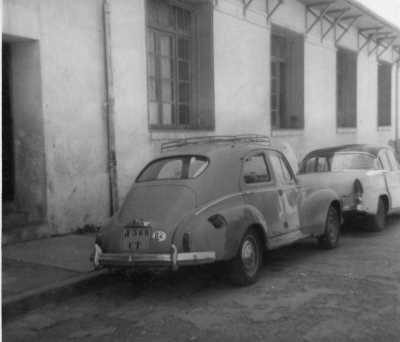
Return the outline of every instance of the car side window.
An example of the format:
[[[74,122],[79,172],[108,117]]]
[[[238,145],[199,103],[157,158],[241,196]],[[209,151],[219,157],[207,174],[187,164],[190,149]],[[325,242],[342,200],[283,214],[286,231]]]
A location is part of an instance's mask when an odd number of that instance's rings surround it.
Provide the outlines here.
[[[259,154],[252,155],[248,157],[244,160],[243,169],[243,174],[244,180],[246,184],[250,184],[268,182],[272,179],[271,178],[270,173],[263,153],[257,153]]]
[[[386,153],[391,164],[392,168],[392,170],[397,171],[399,170],[399,165],[392,151],[390,150],[389,149]]]
[[[380,153],[379,158],[379,159],[381,162],[384,170],[391,171],[391,165],[389,160],[385,152],[384,151]]]
[[[319,157],[318,159],[317,168],[317,172],[328,172],[329,170],[329,166],[328,161],[326,157]]]
[[[291,183],[293,180],[293,175],[290,171],[286,161],[277,153],[273,152],[269,154],[270,161],[278,182],[283,183]]]
[[[304,173],[311,173],[315,172],[316,167],[316,163],[317,159],[316,157],[312,157],[314,158],[307,159],[304,166]]]

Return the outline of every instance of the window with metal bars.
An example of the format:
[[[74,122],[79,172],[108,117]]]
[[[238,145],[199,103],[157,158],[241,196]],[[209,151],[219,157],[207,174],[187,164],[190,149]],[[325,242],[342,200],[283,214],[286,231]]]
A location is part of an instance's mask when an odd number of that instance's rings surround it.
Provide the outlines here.
[[[272,29],[271,42],[271,125],[273,129],[304,129],[304,36],[274,25]]]
[[[337,128],[357,128],[357,53],[346,49],[339,48],[337,52]]]
[[[380,62],[378,65],[378,127],[386,127],[391,126],[391,113],[392,99],[391,95],[392,89],[392,83],[391,79],[392,75],[392,68],[391,64],[384,62]]]
[[[193,36],[192,13],[190,9],[178,7],[165,1],[155,0],[149,0],[147,10],[147,52],[148,68],[149,118],[151,126],[178,127],[189,126],[192,108],[192,62]]]

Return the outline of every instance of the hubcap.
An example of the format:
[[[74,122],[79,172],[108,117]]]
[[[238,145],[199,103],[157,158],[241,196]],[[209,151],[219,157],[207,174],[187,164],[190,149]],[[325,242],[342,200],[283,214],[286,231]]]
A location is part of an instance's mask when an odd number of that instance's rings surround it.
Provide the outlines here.
[[[257,246],[254,240],[249,238],[244,241],[244,242],[242,246],[241,254],[241,258],[245,269],[247,274],[250,276],[254,275],[257,271],[258,265],[259,260],[258,259]]]

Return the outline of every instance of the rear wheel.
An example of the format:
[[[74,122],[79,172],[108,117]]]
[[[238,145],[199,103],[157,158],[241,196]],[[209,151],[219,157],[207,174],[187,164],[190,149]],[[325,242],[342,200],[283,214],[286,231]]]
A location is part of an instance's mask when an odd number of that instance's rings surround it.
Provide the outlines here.
[[[326,249],[332,249],[337,247],[339,241],[340,233],[340,219],[338,211],[334,206],[330,206],[328,210],[325,226],[325,230],[323,236],[319,237],[318,242],[320,246]]]
[[[262,244],[259,235],[253,230],[248,230],[244,236],[239,247],[238,254],[230,263],[230,274],[232,282],[235,284],[243,286],[252,284],[256,282],[258,278],[260,267],[261,269],[263,251]]]
[[[377,232],[381,231],[385,228],[387,215],[387,210],[386,205],[382,198],[379,198],[377,212],[376,214],[368,217],[367,220],[367,226],[368,230]]]

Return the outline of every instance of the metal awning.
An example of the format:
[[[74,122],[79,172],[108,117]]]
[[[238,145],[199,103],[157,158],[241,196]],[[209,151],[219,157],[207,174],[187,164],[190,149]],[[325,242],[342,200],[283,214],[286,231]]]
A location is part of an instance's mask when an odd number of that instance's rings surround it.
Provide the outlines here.
[[[356,28],[359,37],[358,42],[358,50],[368,49],[368,54],[376,53],[378,57],[391,48],[395,52],[393,55],[394,61],[400,60],[400,27],[397,27],[388,21],[378,15],[356,0],[297,0],[306,6],[306,19],[307,25],[306,32],[311,31],[315,26],[323,21],[327,22],[329,25],[322,30],[321,35],[322,40],[334,29],[336,42],[339,43],[352,27]]]

